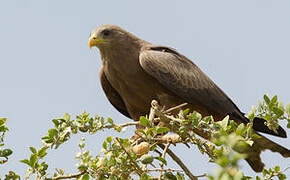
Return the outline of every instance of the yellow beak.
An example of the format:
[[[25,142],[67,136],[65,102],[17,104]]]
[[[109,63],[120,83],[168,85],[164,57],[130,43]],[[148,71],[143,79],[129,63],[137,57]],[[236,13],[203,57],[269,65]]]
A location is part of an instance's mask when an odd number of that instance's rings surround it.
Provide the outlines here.
[[[89,38],[89,42],[88,42],[90,50],[93,46],[97,46],[106,41],[103,39],[99,39],[94,35],[93,35]]]

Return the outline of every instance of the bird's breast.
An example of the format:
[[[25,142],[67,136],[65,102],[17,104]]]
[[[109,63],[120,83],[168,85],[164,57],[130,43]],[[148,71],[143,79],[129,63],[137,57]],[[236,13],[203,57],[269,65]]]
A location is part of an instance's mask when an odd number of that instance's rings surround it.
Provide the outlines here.
[[[153,98],[158,100],[159,94],[167,94],[165,90],[157,80],[153,78],[144,71],[141,67],[129,65],[125,66],[128,67],[125,69],[108,64],[104,64],[104,72],[108,80],[112,86],[119,94],[123,100],[129,113],[133,117],[137,117],[147,114],[150,109],[150,105]]]

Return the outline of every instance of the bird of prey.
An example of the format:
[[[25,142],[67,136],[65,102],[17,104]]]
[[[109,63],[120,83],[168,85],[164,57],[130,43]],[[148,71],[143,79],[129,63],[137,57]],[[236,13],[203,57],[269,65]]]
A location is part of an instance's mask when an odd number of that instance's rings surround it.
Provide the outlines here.
[[[189,59],[170,47],[155,45],[141,39],[115,25],[104,25],[99,27],[91,33],[89,40],[89,48],[96,46],[100,51],[102,62],[102,67],[100,68],[99,75],[102,87],[110,103],[121,113],[131,119],[138,121],[140,116],[148,114],[153,99],[157,100],[161,106],[167,108],[176,106],[185,102],[189,104],[186,107],[201,113],[204,116],[212,115],[216,121],[222,120],[227,115],[239,124],[242,123],[247,124],[249,121],[239,109],[225,93],[205,74]],[[246,160],[255,172],[261,172],[264,166],[260,156],[261,151],[268,149],[274,152],[278,152],[284,157],[290,157],[290,150],[277,144],[262,135],[245,153],[248,155]],[[271,130],[264,124],[265,120],[257,118],[255,118],[253,128],[255,132],[262,132],[285,138],[287,133],[279,126],[277,134]]]

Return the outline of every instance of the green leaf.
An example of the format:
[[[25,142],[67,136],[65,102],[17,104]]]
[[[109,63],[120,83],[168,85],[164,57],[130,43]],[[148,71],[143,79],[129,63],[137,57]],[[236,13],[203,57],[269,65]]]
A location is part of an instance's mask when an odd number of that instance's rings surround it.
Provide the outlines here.
[[[213,119],[213,117],[211,116],[207,116],[203,118],[203,122],[204,121],[207,123],[211,122]]]
[[[286,180],[287,176],[284,174],[278,174],[278,176],[279,180]]]
[[[103,144],[103,148],[106,149],[107,149],[107,141],[104,141]]]
[[[280,167],[279,166],[275,166],[274,170],[277,172],[281,171],[280,170]]]
[[[283,111],[285,111],[284,107],[283,102],[279,101],[278,104],[278,106],[277,107]]]
[[[54,123],[55,127],[58,127],[60,123],[59,122],[57,119],[53,119],[52,122]]]
[[[55,129],[49,129],[48,132],[48,136],[51,138],[57,135],[58,131]]]
[[[271,104],[273,104],[277,103],[278,98],[276,94],[271,100]]]
[[[29,147],[30,151],[34,154],[38,153],[37,152],[37,151],[34,147],[30,146],[32,147]]]
[[[290,103],[288,103],[285,107],[285,111],[288,115],[289,117],[290,115]]]
[[[6,123],[7,119],[8,118],[0,118],[0,126],[4,125]]]
[[[35,166],[37,159],[37,155],[36,154],[32,154],[30,157],[30,166],[33,168],[35,168]]]
[[[163,174],[163,178],[167,180],[177,180],[176,176],[174,175],[172,175],[174,174],[170,172],[166,172]]]
[[[140,180],[150,180],[150,177],[145,173],[143,173],[140,178]]]
[[[140,119],[140,124],[145,127],[147,127],[149,124],[149,120],[145,117],[144,116],[140,116],[139,121]]]
[[[164,158],[160,157],[153,157],[163,163],[165,165],[167,165],[167,162]]]
[[[242,123],[237,127],[236,132],[236,134],[239,135],[243,135],[247,130],[248,129],[244,127],[246,126]]]
[[[262,174],[263,172],[263,176],[265,176],[270,173],[269,172],[267,169],[263,169]]]
[[[106,138],[107,142],[111,143],[113,139],[113,137],[109,136]]]
[[[267,105],[270,105],[271,102],[267,94],[266,93],[263,97],[265,102],[266,102]]]
[[[160,134],[162,134],[170,131],[170,129],[166,127],[158,127],[157,129],[157,133]]]
[[[228,166],[228,165],[230,162],[229,158],[225,156],[221,156],[223,157],[217,159],[216,162],[218,164],[222,167],[224,168],[224,167]]]
[[[195,111],[192,113],[191,112],[192,118],[195,120],[199,120],[197,121],[201,120],[202,116],[201,114]]]
[[[104,118],[102,116],[100,119],[101,125],[104,125]]]
[[[222,174],[222,176],[220,178],[220,180],[231,180],[231,178],[229,174],[230,173],[226,173]]]
[[[273,107],[273,110],[275,114],[279,117],[283,115],[284,114],[283,110],[280,109],[276,107]]]
[[[89,180],[90,179],[88,174],[87,173],[83,175],[82,175],[80,179],[83,180]]]
[[[9,129],[4,125],[0,125],[0,132],[6,133],[5,132]],[[3,137],[3,134],[0,136]],[[1,142],[2,142],[1,138],[0,141]]]
[[[154,158],[152,154],[145,154],[141,156],[140,161],[144,164],[149,164],[153,162]]]
[[[252,134],[251,137],[253,139],[257,139],[262,137],[256,134]]]
[[[69,121],[71,116],[69,115],[71,114],[65,113],[63,117],[64,120]]]
[[[254,106],[252,106],[250,112],[244,116],[246,117],[251,121],[253,121],[255,117],[256,111],[256,107]]]
[[[20,160],[20,162],[21,162],[28,165],[28,166],[32,166],[30,165],[30,161],[27,159],[23,159],[25,160]]]
[[[80,164],[79,166],[78,164],[78,168],[80,171],[84,171],[88,169],[88,168],[87,164]]]
[[[236,173],[233,179],[236,180],[242,180],[244,176],[243,172],[240,171]]]
[[[118,179],[115,175],[111,175],[109,178],[109,180],[118,180]]]
[[[217,123],[223,130],[227,130],[227,126],[229,121],[229,116],[228,115],[221,121],[217,122]]]
[[[185,180],[185,179],[184,175],[178,172],[177,173],[176,177],[177,179],[178,180]]]
[[[47,147],[42,147],[38,152],[38,156],[42,158],[43,157],[48,153],[46,153]]]
[[[107,119],[110,124],[114,124],[113,120],[110,118]]]
[[[183,115],[185,116],[189,113],[190,109],[188,108],[183,111]]]
[[[1,154],[3,157],[7,157],[11,155],[13,152],[11,149],[3,149]]]

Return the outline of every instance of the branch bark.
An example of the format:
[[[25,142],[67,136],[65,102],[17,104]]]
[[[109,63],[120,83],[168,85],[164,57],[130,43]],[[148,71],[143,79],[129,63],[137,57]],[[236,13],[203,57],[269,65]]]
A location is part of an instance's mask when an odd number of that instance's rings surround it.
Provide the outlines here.
[[[192,180],[198,180],[198,178],[192,174],[188,168],[186,166],[181,160],[180,158],[173,153],[174,152],[169,149],[167,149],[167,152],[171,157],[183,170],[188,177]],[[165,148],[166,147],[162,144],[158,144],[158,146],[164,150]]]
[[[66,179],[77,178],[86,173],[87,173],[87,171],[83,171],[75,174],[62,175],[50,178],[45,178],[45,180],[55,180]]]

